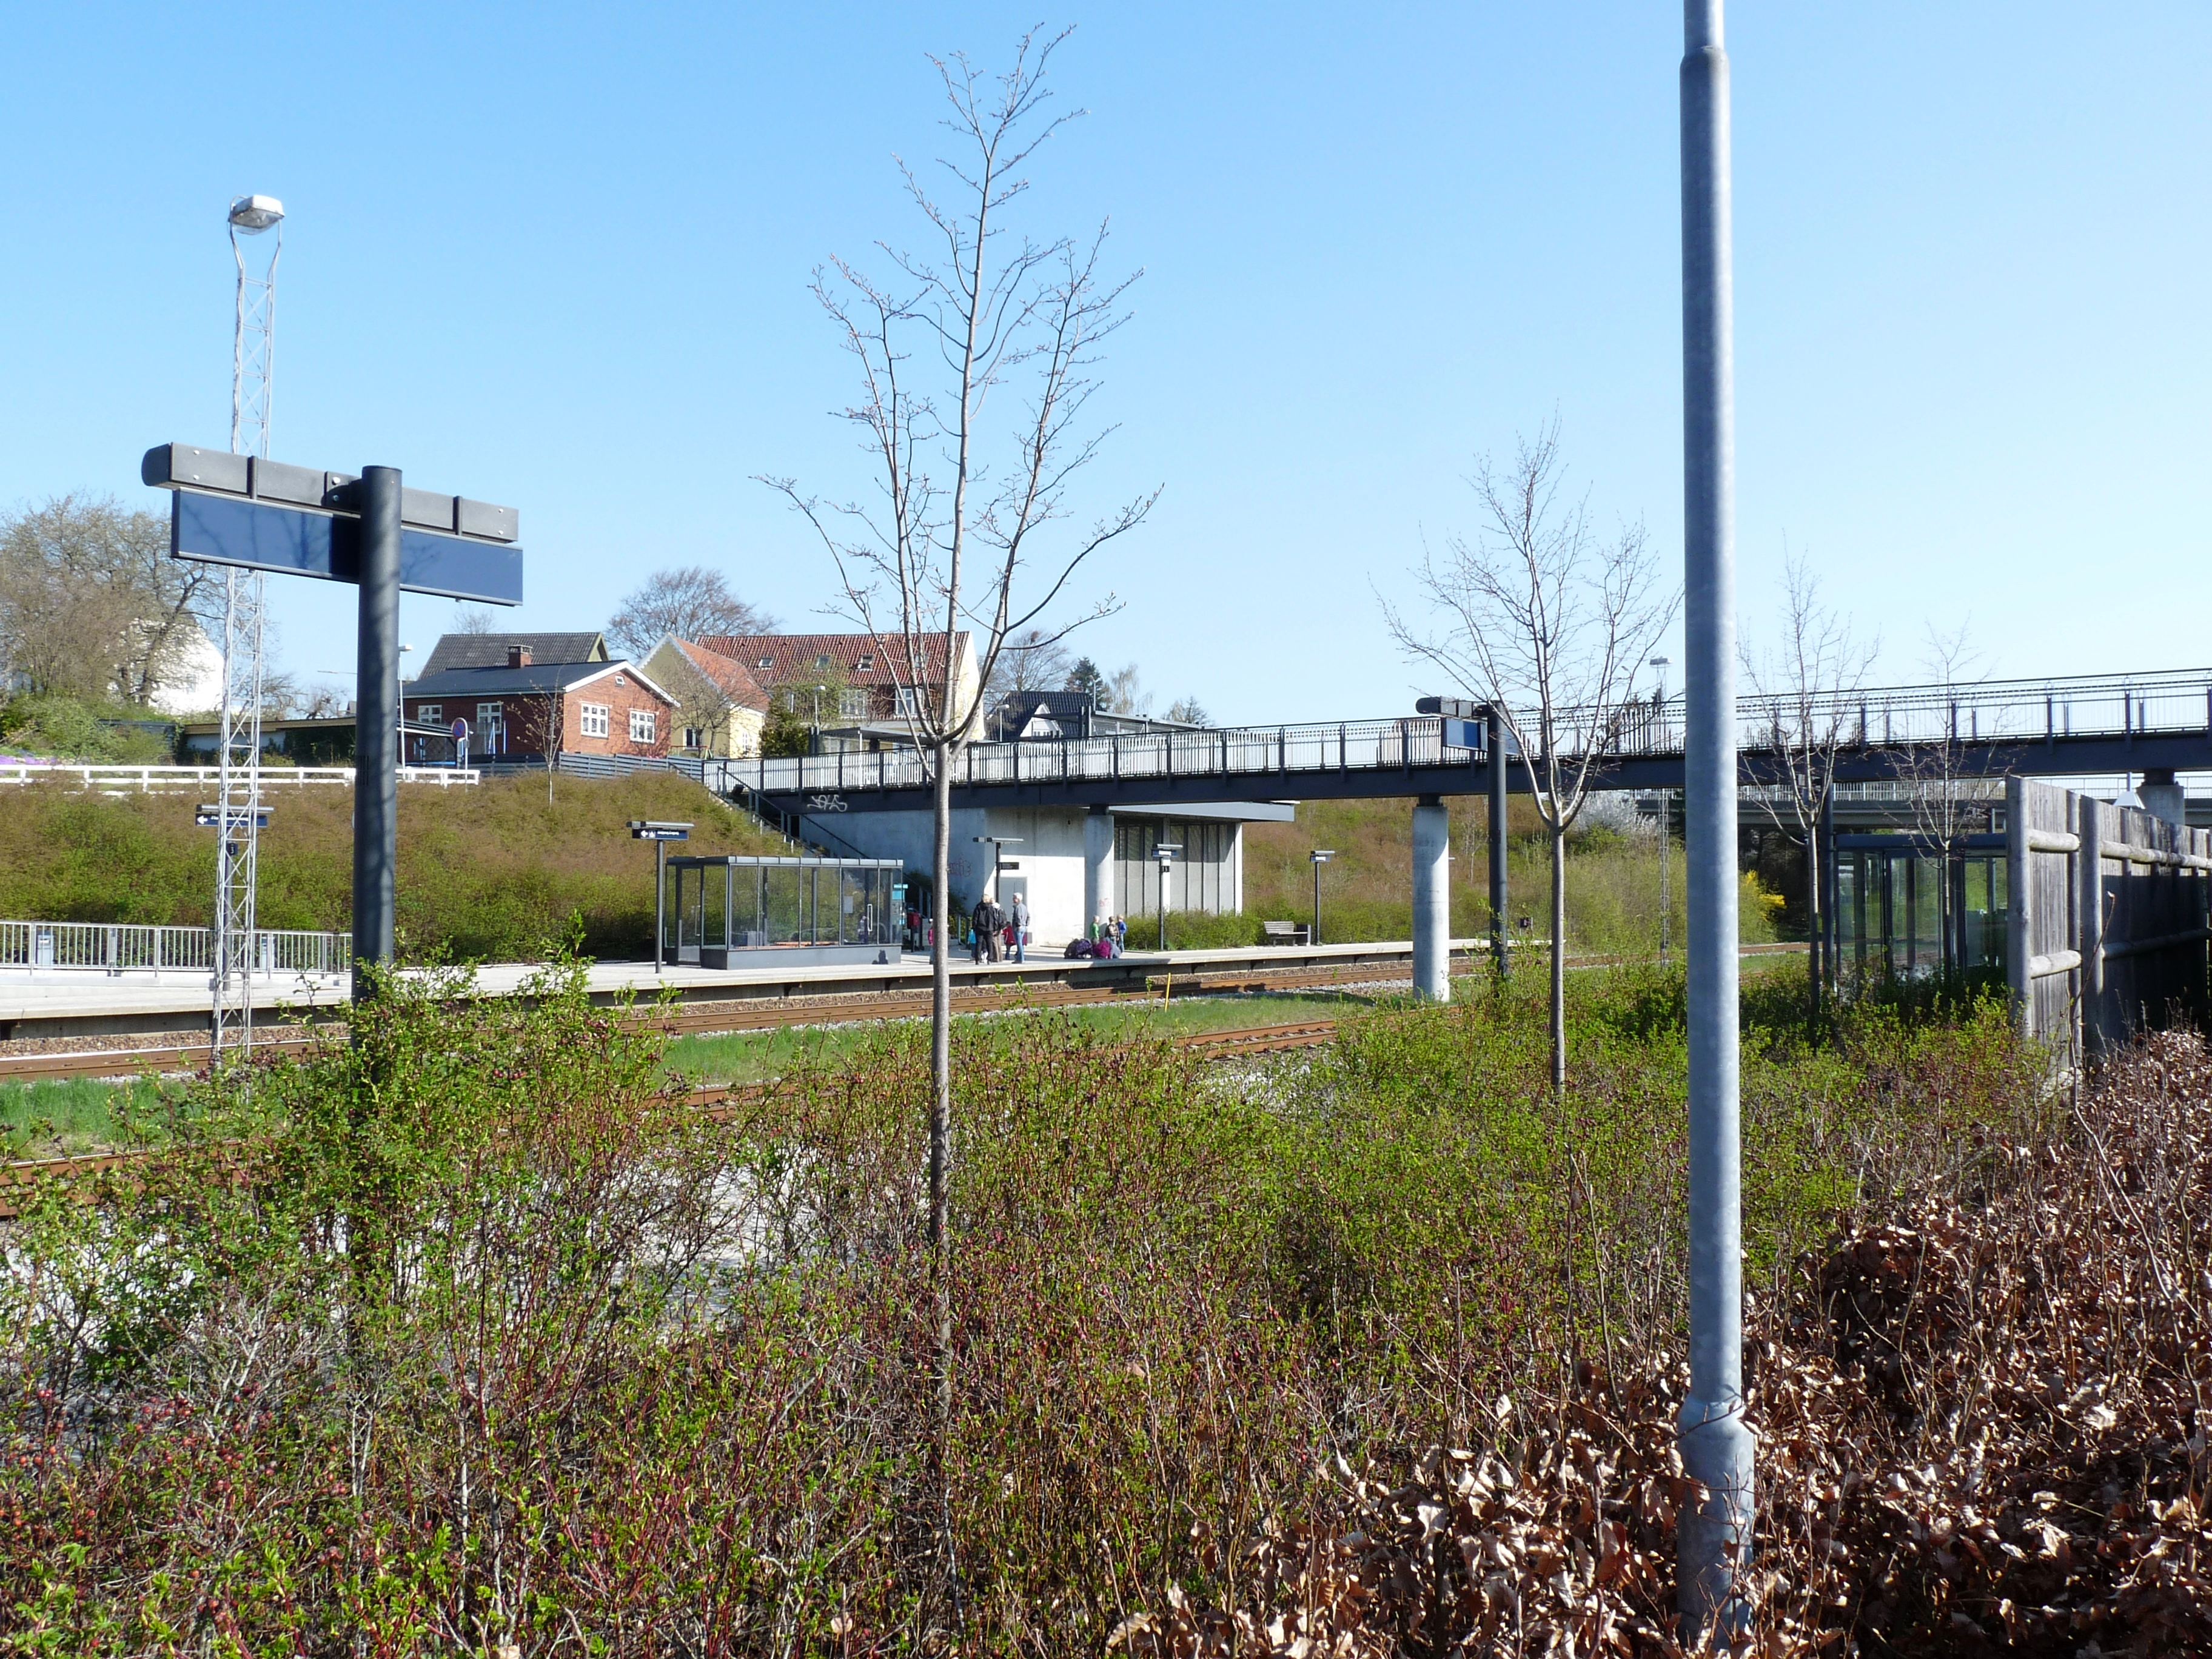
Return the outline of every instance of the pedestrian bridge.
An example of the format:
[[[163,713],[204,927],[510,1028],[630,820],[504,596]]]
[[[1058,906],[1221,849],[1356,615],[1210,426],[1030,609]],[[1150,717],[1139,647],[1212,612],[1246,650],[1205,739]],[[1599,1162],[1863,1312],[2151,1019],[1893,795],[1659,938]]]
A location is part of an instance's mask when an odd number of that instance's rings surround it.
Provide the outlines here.
[[[2212,770],[2212,668],[2143,674],[1891,687],[1798,698],[1739,698],[1737,737],[1741,782],[1757,786],[1783,780],[1782,761],[1800,733],[1839,732],[1838,781],[1865,781],[1940,773],[1948,777],[2086,776],[2130,772]],[[957,806],[1109,805],[1479,793],[1488,788],[1489,757],[1447,742],[1448,722],[1433,715],[1386,720],[1164,730],[1103,737],[972,744],[959,757],[951,786]],[[806,820],[847,811],[927,810],[933,796],[925,752],[906,748],[786,758],[707,762],[708,786]],[[1683,787],[1683,697],[1631,703],[1599,721],[1585,710],[1567,709],[1554,722],[1562,756],[1574,760],[1595,747],[1598,787],[1645,791]],[[1509,762],[1510,787],[1528,788],[1527,769]]]

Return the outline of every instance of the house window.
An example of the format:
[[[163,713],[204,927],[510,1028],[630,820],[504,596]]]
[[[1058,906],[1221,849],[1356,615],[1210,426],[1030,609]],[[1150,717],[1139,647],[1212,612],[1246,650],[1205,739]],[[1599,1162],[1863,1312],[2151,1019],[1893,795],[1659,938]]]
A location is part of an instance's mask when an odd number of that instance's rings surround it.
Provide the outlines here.
[[[684,747],[688,750],[697,750],[705,747],[705,736],[703,729],[696,726],[686,726],[684,734]]]
[[[615,678],[615,684],[617,687],[623,687],[627,684],[626,677],[618,674]]]
[[[815,667],[817,672],[828,670],[831,665],[831,659],[827,653],[818,654],[815,659]]]
[[[417,703],[415,719],[420,723],[439,723],[442,718],[442,705],[436,703]]]
[[[772,670],[775,659],[771,656],[764,656],[758,659],[757,662],[757,669],[763,671]]]
[[[872,670],[872,654],[863,654],[858,658],[855,665],[856,672],[866,672]]]
[[[866,689],[848,690],[840,692],[839,712],[841,718],[850,720],[862,720],[866,718],[869,712],[869,695]]]
[[[610,706],[585,703],[580,706],[580,729],[582,736],[602,738],[608,737],[610,729]]]
[[[652,744],[654,740],[655,713],[649,709],[632,709],[629,714],[629,736],[631,742],[640,744]]]
[[[921,705],[917,688],[902,686],[896,690],[896,708],[898,715],[902,718],[915,718],[919,716]]]

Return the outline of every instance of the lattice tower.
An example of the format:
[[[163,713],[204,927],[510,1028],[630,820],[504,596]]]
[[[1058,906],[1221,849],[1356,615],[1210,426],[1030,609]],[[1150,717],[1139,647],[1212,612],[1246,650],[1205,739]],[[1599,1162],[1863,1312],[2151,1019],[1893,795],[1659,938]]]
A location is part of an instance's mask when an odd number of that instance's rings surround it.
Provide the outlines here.
[[[222,635],[223,684],[218,776],[218,865],[214,953],[210,985],[213,1066],[250,1054],[253,976],[259,943],[256,926],[258,829],[262,812],[261,726],[264,683],[264,575],[234,569],[227,572]],[[267,458],[272,411],[275,282],[282,244],[281,208],[272,219],[258,208],[266,198],[247,197],[233,204],[228,227],[237,272],[231,432],[231,452]],[[276,233],[265,265],[258,276],[250,270],[240,236],[256,236],[274,224]]]

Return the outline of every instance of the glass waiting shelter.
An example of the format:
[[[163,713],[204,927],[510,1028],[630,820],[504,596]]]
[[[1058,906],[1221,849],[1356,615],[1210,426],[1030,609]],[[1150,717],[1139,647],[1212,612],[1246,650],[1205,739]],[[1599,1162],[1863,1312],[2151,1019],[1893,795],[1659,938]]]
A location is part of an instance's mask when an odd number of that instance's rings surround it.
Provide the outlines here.
[[[719,969],[774,966],[890,963],[898,959],[905,869],[899,860],[732,855],[672,857],[667,860],[666,930],[661,943],[664,962]]]
[[[1847,835],[1836,837],[1832,855],[1841,956],[1860,972],[1916,977],[1940,973],[1948,964],[1955,970],[2002,969],[2006,961],[2008,872],[2003,835],[1979,834],[1954,838],[1948,859],[1941,842],[1921,835]]]

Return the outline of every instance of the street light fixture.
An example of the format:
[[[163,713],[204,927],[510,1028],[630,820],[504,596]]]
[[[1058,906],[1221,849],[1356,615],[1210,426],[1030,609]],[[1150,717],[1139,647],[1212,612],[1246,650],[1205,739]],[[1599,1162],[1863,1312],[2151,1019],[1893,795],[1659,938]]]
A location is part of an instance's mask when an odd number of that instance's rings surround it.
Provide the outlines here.
[[[1170,873],[1173,866],[1175,857],[1183,849],[1181,843],[1157,842],[1154,850],[1159,872],[1158,910],[1158,950],[1164,954],[1167,949],[1165,920],[1168,906]]]
[[[257,234],[276,225],[285,216],[281,203],[276,198],[252,193],[235,199],[229,209],[228,219],[229,224],[250,234]]]
[[[1310,932],[1309,946],[1316,946],[1321,943],[1320,928],[1320,884],[1322,866],[1335,855],[1335,849],[1315,849],[1310,854],[1314,881],[1313,918]]]

